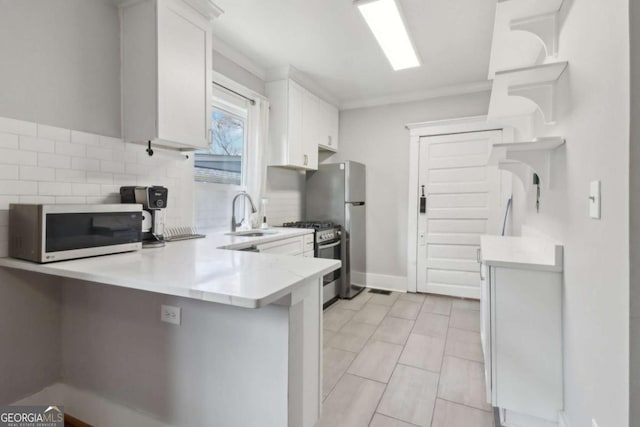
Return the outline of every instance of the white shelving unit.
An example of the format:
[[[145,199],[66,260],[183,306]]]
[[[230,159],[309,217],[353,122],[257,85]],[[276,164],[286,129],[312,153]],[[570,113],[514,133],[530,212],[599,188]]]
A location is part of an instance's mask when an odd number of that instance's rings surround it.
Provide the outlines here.
[[[536,110],[540,110],[544,118],[545,123],[553,123],[555,119],[555,95],[556,83],[568,66],[568,62],[557,62],[512,70],[497,72],[494,77],[488,115],[490,119],[499,119],[505,117],[526,115],[533,114]]]
[[[558,48],[558,15],[564,0],[507,0],[497,2],[495,18],[489,72],[489,79],[493,79],[496,72],[526,67],[544,62],[547,58],[556,56]]]
[[[524,142],[501,143],[493,145],[489,160],[489,164],[497,165],[501,169],[510,171],[522,181],[526,189],[531,180],[534,172],[540,177],[542,188],[549,188],[551,181],[551,157],[556,149],[565,144],[564,138],[555,136],[551,137],[538,138],[532,141]]]

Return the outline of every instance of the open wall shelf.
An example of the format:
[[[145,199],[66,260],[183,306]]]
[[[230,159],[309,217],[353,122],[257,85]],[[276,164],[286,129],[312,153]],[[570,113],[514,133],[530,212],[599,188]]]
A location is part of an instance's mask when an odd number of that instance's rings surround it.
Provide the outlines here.
[[[496,73],[501,71],[527,67],[543,62],[547,57],[556,57],[558,49],[558,14],[564,0],[507,0],[498,2],[496,7],[489,72],[489,79],[493,79]]]
[[[557,62],[495,73],[488,114],[489,119],[499,119],[505,117],[533,114],[536,110],[540,110],[546,124],[555,123],[555,90],[557,81],[567,68],[568,62]]]
[[[521,180],[526,189],[531,182],[533,173],[536,173],[540,177],[541,185],[545,188],[549,188],[551,175],[550,171],[551,165],[551,157],[556,149],[566,143],[563,137],[542,137],[532,141],[524,142],[501,143],[493,145],[489,160],[489,164],[497,165],[499,169],[507,170],[511,172]]]

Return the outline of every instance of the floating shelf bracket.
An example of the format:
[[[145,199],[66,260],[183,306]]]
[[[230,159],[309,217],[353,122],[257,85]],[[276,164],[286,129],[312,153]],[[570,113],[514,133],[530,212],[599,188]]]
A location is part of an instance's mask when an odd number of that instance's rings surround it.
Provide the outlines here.
[[[550,57],[556,57],[558,50],[558,15],[564,0],[508,0],[498,2],[495,16],[489,72],[489,79],[493,79],[497,72],[507,70],[531,66],[537,64]]]
[[[513,70],[497,72],[494,78],[488,114],[490,119],[499,119],[505,117],[533,114],[536,110],[541,111],[545,123],[550,124],[555,122],[555,95],[556,83],[567,67],[568,62],[556,62]]]
[[[565,140],[561,137],[545,137],[526,142],[518,142],[494,144],[491,153],[489,160],[489,164],[497,165],[499,169],[507,170],[511,172],[521,180],[526,188],[531,184],[533,173],[537,173],[540,178],[543,188],[549,188],[551,181],[551,157],[554,151],[559,147],[565,144]]]

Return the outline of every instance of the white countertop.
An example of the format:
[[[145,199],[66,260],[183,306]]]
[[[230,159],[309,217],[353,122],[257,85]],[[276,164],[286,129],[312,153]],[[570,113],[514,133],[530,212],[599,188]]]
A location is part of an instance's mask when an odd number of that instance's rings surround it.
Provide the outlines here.
[[[222,232],[208,233],[206,238],[166,243],[164,248],[144,249],[133,252],[45,264],[41,264],[9,258],[0,258],[0,266],[83,280],[105,284],[249,308],[258,308],[271,303],[292,292],[298,285],[311,278],[320,277],[340,267],[341,261],[334,260],[237,251],[227,249],[241,249],[257,244],[312,233],[311,229],[271,228],[276,234],[258,237],[229,236]]]
[[[522,269],[541,270],[545,271],[562,272],[563,268],[563,246],[553,241],[536,237],[508,237],[488,235],[483,235],[481,238],[481,255],[483,263],[492,266]]]

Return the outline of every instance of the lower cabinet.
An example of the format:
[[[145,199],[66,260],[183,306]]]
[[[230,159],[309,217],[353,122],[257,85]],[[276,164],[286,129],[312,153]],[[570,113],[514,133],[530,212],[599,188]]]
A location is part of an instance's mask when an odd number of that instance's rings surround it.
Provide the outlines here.
[[[500,409],[501,421],[504,426],[540,427],[557,425],[559,413],[563,408],[562,330],[562,273],[556,272],[492,266],[482,263],[481,268],[481,339],[485,362],[485,375],[488,403]]]
[[[307,235],[283,239],[262,244],[256,245],[256,250],[261,253],[267,253],[287,255],[295,256],[314,257],[313,244],[313,234],[309,234]]]

